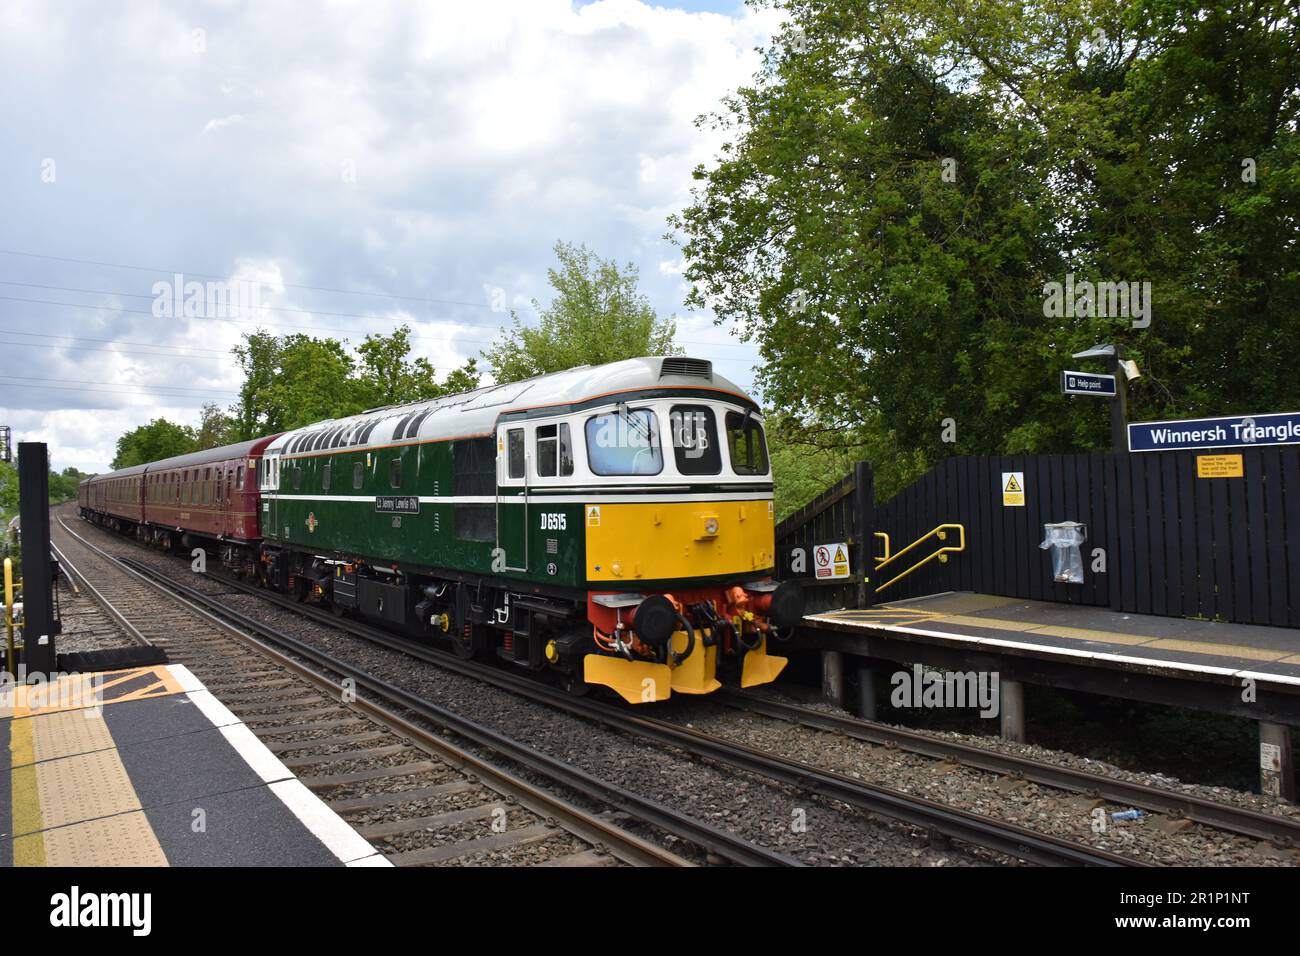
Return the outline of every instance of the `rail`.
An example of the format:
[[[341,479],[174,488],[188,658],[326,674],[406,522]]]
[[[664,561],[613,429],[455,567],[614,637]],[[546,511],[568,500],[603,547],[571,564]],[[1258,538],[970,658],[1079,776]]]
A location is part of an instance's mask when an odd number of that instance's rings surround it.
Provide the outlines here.
[[[949,530],[955,529],[960,537],[957,545],[946,545],[929,554],[885,583],[876,585],[876,592],[881,591],[917,570],[926,564],[936,559],[941,563],[947,563],[948,554],[965,551],[966,537],[964,525],[957,523],[945,523],[935,527],[898,552],[890,554],[890,539],[888,533],[876,532],[876,537],[883,537],[885,541],[885,556],[875,559],[877,571],[911,551],[932,537],[945,542]]]

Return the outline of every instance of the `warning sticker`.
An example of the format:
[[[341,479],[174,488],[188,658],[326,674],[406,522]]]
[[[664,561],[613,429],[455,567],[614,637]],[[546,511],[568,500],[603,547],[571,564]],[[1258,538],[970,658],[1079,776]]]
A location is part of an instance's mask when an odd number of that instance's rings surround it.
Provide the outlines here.
[[[1023,472],[1003,472],[1001,480],[1003,507],[1025,507],[1025,485]]]
[[[1200,478],[1244,477],[1243,455],[1239,454],[1229,454],[1227,455],[1197,455],[1197,473]]]
[[[599,527],[601,523],[600,507],[595,505],[586,507],[586,524],[590,527]]]
[[[850,573],[849,552],[847,544],[842,542],[815,546],[814,557],[815,577],[819,579],[839,579],[849,577]]]

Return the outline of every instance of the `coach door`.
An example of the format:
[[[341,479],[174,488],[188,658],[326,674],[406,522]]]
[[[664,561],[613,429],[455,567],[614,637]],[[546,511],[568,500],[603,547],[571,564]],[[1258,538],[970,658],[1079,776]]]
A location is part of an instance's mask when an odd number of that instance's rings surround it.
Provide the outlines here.
[[[527,452],[526,429],[522,424],[501,426],[498,431],[496,518],[497,534],[497,551],[493,559],[493,570],[528,571],[529,492],[528,483],[529,464]]]

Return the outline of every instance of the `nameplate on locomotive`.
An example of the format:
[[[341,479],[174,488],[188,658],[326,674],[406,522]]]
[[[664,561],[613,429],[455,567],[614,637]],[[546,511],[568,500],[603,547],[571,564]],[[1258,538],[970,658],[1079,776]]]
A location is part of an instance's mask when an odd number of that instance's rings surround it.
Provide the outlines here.
[[[375,498],[375,509],[378,513],[401,514],[419,514],[419,498],[415,496],[380,496]]]

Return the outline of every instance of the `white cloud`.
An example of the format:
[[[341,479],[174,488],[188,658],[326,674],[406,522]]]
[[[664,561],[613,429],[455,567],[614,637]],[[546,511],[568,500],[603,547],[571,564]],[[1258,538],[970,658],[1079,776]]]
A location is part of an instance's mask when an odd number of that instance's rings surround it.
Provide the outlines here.
[[[664,240],[665,216],[688,202],[691,168],[713,156],[721,140],[692,121],[753,75],[776,12],[694,13],[628,0],[529,0],[459,4],[337,2],[308,9],[287,0],[243,5],[215,2],[179,9],[127,3],[105,19],[93,3],[16,2],[0,5],[0,189],[8,207],[0,222],[0,248],[144,267],[128,269],[0,254],[0,281],[0,311],[0,417],[19,437],[49,440],[55,465],[104,469],[120,432],[160,415],[193,424],[204,400],[232,403],[240,378],[228,351],[254,323],[153,318],[150,286],[177,271],[258,282],[267,308],[257,318],[271,331],[314,331],[359,343],[366,333],[412,322],[417,350],[439,368],[452,368],[493,340],[513,309],[530,321],[532,299],[550,300],[546,276],[556,239],[586,243],[601,255],[641,265],[643,288],[663,315],[682,308],[681,253]],[[702,316],[679,318],[679,337],[714,359],[723,374],[748,385],[757,353]],[[57,161],[57,180],[42,181],[44,158]],[[397,295],[342,295],[340,289]]]

